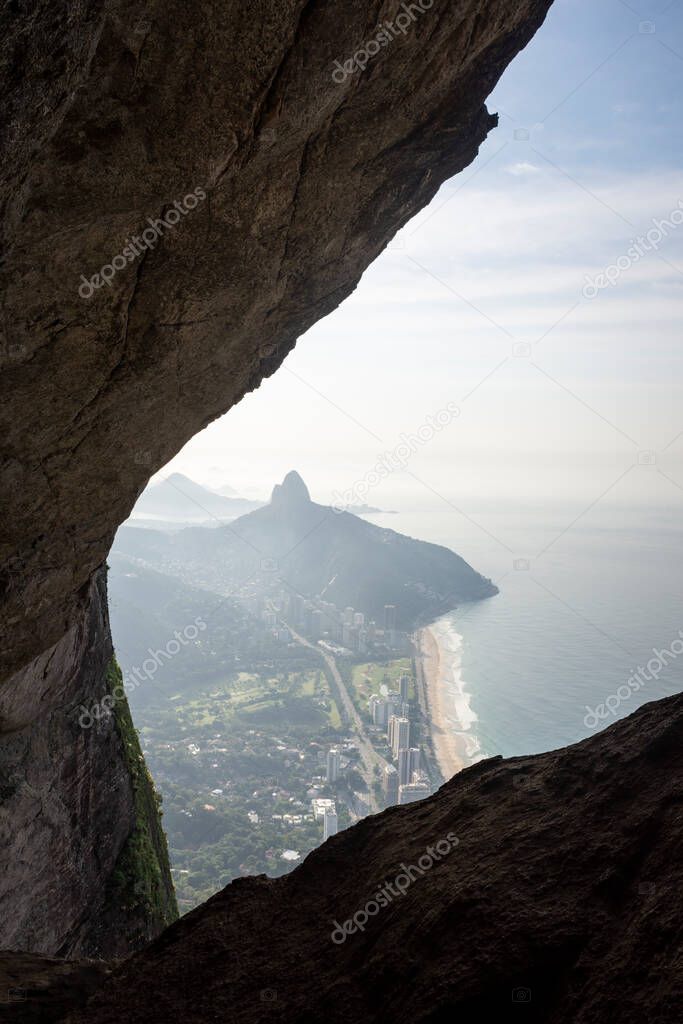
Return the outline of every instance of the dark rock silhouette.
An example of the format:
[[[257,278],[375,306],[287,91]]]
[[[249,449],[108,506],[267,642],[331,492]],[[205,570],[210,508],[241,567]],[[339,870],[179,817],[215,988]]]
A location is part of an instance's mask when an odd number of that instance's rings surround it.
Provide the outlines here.
[[[1,951],[0,956],[0,1018],[4,1024],[51,1024],[62,1019],[66,1013],[86,1002],[88,998],[104,981],[110,973],[112,967],[102,961],[65,960],[18,952]]]
[[[248,5],[167,0],[6,4],[2,15],[0,113],[4,129],[0,181],[3,238],[0,419],[3,535],[0,544],[0,896],[0,942],[77,956],[90,947],[114,956],[159,932],[165,916],[131,875],[131,901],[107,902],[136,822],[159,839],[155,813],[138,816],[134,778],[121,731],[76,730],[73,712],[108,693],[111,649],[104,594],[104,562],[113,538],[149,479],[192,436],[277,369],[299,335],[350,295],[365,268],[448,178],[468,165],[495,122],[484,102],[504,69],[540,26],[551,0],[438,0],[362,72],[332,77],[368,38],[379,13],[367,0],[339,4],[268,0]],[[440,1023],[483,1013],[500,1020],[517,1011],[545,1024],[670,1024],[681,1016],[682,697],[655,703],[582,744],[549,754],[484,763],[461,773],[425,803],[390,810],[332,838],[289,877],[242,879],[166,931],[104,983],[86,1011],[74,1010],[72,1024],[238,1021]],[[0,981],[7,1020],[49,1022],[92,990],[98,971],[5,958]],[[334,925],[362,910],[378,889],[452,833],[459,843],[343,943],[332,942]],[[155,237],[130,259],[121,252],[148,228]]]
[[[506,1020],[514,1013],[544,1024],[669,1024],[679,1018],[683,999],[680,893],[683,880],[683,695],[644,706],[632,716],[576,745],[541,755],[484,761],[456,775],[431,798],[366,819],[329,840],[290,875],[272,880],[262,877],[239,879],[173,926],[105,983],[86,1010],[69,1017],[69,1024],[118,1024],[123,1019],[161,1024],[173,1018],[191,1024],[215,1021],[352,1024],[443,1024],[457,1020]],[[369,914],[356,916],[352,935],[336,930],[368,906]],[[384,906],[369,906],[380,888],[390,895]]]
[[[93,602],[114,536],[150,479],[191,437],[276,370],[299,336],[352,292],[365,269],[406,222],[432,199],[443,182],[470,164],[497,119],[484,104],[500,75],[541,24],[552,0],[438,0],[365,69],[338,82],[335,67],[359,50],[381,13],[367,0],[351,0],[343,5],[287,0],[187,4],[184,0],[65,0],[63,4],[5,5],[0,16],[0,215],[2,222],[0,357],[0,769],[11,778],[0,778],[0,863],[12,864],[0,919],[0,947],[19,942],[37,952],[76,951],[89,937],[100,950],[99,903],[131,832],[132,781],[127,779],[123,746],[102,767],[103,751],[84,735],[62,749],[59,737],[71,737],[75,710],[105,696],[111,643],[105,608],[96,608],[101,626],[91,634]],[[92,829],[106,833],[106,855],[91,842]],[[74,749],[75,769],[63,770],[64,749]],[[381,18],[395,19],[399,2],[382,9]],[[152,910],[140,930],[159,928]],[[120,936],[106,930],[115,951]]]
[[[159,820],[152,784],[146,772],[125,699],[116,702],[116,713],[106,711],[102,703],[119,681],[110,638],[105,573],[98,572],[84,597],[86,612],[83,622],[75,624],[60,642],[0,691],[0,948],[57,954],[62,956],[112,958],[144,945],[177,916],[164,835]]]

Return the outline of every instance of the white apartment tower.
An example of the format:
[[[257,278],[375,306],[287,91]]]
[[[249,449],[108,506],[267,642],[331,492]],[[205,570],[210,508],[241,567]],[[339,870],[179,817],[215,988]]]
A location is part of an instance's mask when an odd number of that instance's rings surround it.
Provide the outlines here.
[[[326,781],[330,783],[334,783],[338,780],[340,768],[341,758],[340,751],[336,748],[331,748],[327,754],[326,775]]]
[[[390,719],[389,724],[389,732],[388,736],[394,759],[397,759],[399,750],[409,748],[410,722],[408,718],[393,715]]]
[[[324,841],[338,832],[338,820],[336,810],[327,808],[324,815],[323,830],[323,839]]]

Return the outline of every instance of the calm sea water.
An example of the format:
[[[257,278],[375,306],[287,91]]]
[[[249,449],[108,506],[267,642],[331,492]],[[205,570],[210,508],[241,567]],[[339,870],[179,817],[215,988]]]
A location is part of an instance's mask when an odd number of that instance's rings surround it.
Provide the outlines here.
[[[582,509],[566,507],[522,508],[483,507],[475,511],[476,526],[448,507],[429,506],[402,509],[398,515],[373,517],[373,521],[411,535],[450,546],[501,587],[498,597],[458,608],[434,627],[447,663],[443,681],[451,697],[454,727],[464,731],[472,758],[540,752],[574,742],[635,711],[643,703],[683,690],[683,653],[679,655],[637,694],[615,696],[640,665],[646,667],[654,648],[668,648],[683,629],[683,534],[679,509],[600,508],[584,516],[555,540]],[[588,711],[611,697],[615,712],[602,726],[585,721]]]

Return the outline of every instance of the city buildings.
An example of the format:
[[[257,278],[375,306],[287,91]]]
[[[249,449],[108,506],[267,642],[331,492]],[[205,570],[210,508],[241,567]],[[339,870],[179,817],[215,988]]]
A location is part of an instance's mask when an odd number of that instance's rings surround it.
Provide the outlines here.
[[[398,787],[399,785],[397,769],[392,765],[387,764],[384,767],[382,783],[386,806],[395,805],[398,801]]]
[[[428,782],[416,782],[398,786],[398,804],[402,805],[423,799],[430,795],[430,788]]]
[[[342,625],[341,634],[341,638],[343,646],[354,653],[365,653],[367,649],[367,632],[364,626],[346,622]]]
[[[331,748],[327,754],[326,773],[326,781],[329,783],[336,783],[338,779],[339,775],[341,760],[341,756],[339,750],[336,748]]]
[[[410,764],[410,749],[404,748],[399,750],[398,755],[398,775],[399,785],[403,786],[411,781]]]
[[[400,785],[405,785],[419,780],[414,777],[420,770],[420,748],[413,747],[400,749],[398,753],[398,776]]]
[[[338,653],[342,656],[350,652],[355,654],[376,653],[385,654],[386,650],[408,652],[410,644],[408,636],[397,629],[397,610],[395,605],[384,605],[384,628],[378,630],[375,620],[366,621],[366,614],[349,606],[343,609],[319,596],[309,598],[282,587],[273,588],[272,581],[260,581],[247,583],[238,593],[238,598],[251,613],[259,615],[267,629],[277,629],[279,620],[284,628],[286,624],[317,642],[323,640],[344,647]],[[292,638],[284,633],[274,635],[280,642],[291,642]]]
[[[389,692],[385,697],[374,693],[369,699],[368,706],[374,725],[386,728],[392,716],[402,717],[400,713],[402,706],[399,693]]]
[[[311,802],[313,815],[317,821],[322,821],[327,810],[336,810],[335,800],[328,798],[314,798]]]
[[[338,830],[338,820],[336,810],[332,808],[327,808],[324,813],[323,826],[323,841],[336,834]]]
[[[411,706],[407,699],[410,691],[411,676],[405,672],[398,680],[398,690],[390,692],[384,684],[380,687],[381,693],[372,694],[368,701],[368,711],[375,728],[386,728],[388,746],[394,764],[383,766],[381,781],[385,807],[397,803],[406,803],[423,798],[432,792],[428,775],[422,768],[420,746],[410,746],[411,724],[410,718]]]
[[[258,611],[267,627],[271,627],[276,638],[293,640],[287,629],[288,625],[300,630],[323,650],[338,658],[370,652],[368,660],[390,663],[400,653],[410,654],[410,638],[398,629],[398,607],[391,604],[385,605],[377,624],[349,605],[342,608],[320,596],[308,598],[283,590],[269,597],[265,609],[262,604]],[[430,792],[429,778],[421,768],[421,751],[417,745],[410,747],[412,731],[414,744],[420,735],[419,721],[411,725],[411,717],[416,711],[416,704],[411,704],[412,674],[402,666],[400,674],[385,672],[377,691],[369,697],[367,707],[372,726],[372,741],[380,755],[388,756],[393,763],[383,765],[379,779],[386,806],[422,799]],[[342,763],[342,744],[340,740],[332,749],[319,748],[322,782],[334,787],[339,782]],[[314,798],[313,815],[323,827],[324,838],[334,834],[338,827],[336,801]],[[359,794],[353,794],[353,814],[358,814]],[[386,751],[378,732],[386,733],[390,756]]]
[[[410,722],[408,718],[392,715],[389,721],[388,739],[394,758],[397,759],[399,750],[409,747],[410,727]]]
[[[382,697],[374,693],[369,700],[369,709],[372,719],[373,725],[386,729],[388,722],[388,702]]]

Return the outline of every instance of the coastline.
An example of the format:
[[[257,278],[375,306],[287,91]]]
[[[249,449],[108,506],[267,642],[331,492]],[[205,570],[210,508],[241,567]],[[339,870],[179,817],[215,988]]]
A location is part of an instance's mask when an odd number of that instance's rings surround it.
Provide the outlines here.
[[[467,752],[467,745],[462,735],[457,734],[456,728],[463,729],[463,724],[459,721],[455,729],[453,719],[453,706],[449,707],[447,689],[442,678],[443,656],[436,635],[430,627],[423,627],[416,634],[417,652],[421,667],[424,688],[425,708],[430,730],[435,761],[445,782],[471,762]]]

